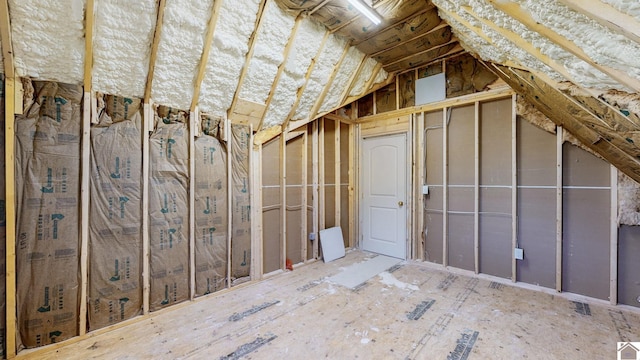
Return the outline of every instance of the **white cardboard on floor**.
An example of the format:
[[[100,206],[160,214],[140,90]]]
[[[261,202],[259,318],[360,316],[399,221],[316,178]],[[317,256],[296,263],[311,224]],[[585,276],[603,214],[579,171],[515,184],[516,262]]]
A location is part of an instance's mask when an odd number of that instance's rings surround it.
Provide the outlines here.
[[[332,227],[324,230],[320,230],[320,243],[322,250],[324,262],[326,263],[345,256],[345,249],[342,231],[340,227]]]
[[[393,266],[399,263],[403,260],[382,255],[379,255],[360,263],[353,264],[345,268],[339,273],[328,278],[329,281],[352,289],[363,283]]]

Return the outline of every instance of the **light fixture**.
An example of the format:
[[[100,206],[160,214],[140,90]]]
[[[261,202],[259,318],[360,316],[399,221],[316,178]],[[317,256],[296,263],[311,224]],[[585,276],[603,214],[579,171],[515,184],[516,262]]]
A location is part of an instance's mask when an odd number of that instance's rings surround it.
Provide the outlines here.
[[[380,24],[382,20],[379,14],[376,13],[372,8],[367,5],[361,0],[348,0],[351,5],[353,6],[370,20],[376,25]]]

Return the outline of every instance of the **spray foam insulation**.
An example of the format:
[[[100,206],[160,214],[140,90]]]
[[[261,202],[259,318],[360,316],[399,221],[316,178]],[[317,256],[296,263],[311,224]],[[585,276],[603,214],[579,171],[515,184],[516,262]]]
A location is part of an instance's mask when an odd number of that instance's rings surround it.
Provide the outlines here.
[[[305,119],[311,115],[310,112],[315,103],[322,92],[325,85],[326,85],[333,68],[337,64],[341,57],[346,45],[346,39],[332,34],[327,40],[325,47],[322,52],[317,61],[309,79],[300,100],[293,119],[298,120]]]
[[[341,64],[339,69],[332,83],[321,107],[319,111],[324,112],[329,111],[339,106],[342,100],[342,96],[350,85],[350,81],[365,57],[365,54],[360,51],[355,47],[350,47],[345,58]]]
[[[89,286],[88,301],[89,329],[93,330],[111,325],[141,314],[142,304],[142,240],[140,223],[142,223],[142,187],[141,100],[108,95],[102,99],[105,106],[99,114],[99,123],[91,127],[91,179],[90,183],[91,199],[89,225]]]
[[[364,65],[362,70],[355,80],[353,87],[350,92],[348,96],[358,96],[363,94],[367,90],[363,88],[372,75],[372,73],[377,63],[373,58],[367,58]]]
[[[149,66],[150,49],[154,33],[157,15],[157,0],[130,1],[124,0],[96,0],[93,48],[94,55],[93,70],[93,87],[96,91],[124,96],[143,98]]]
[[[227,159],[226,146],[220,141],[222,118],[203,115],[201,119],[201,125],[202,135],[195,140],[195,238],[196,296],[205,295],[226,288],[227,266],[228,202]]]
[[[246,78],[241,86],[239,97],[245,100],[260,104],[265,104],[268,96],[279,66],[284,60],[284,50],[295,22],[295,19],[280,8],[274,1],[268,3],[263,15],[262,23],[254,45],[254,50],[253,57],[250,62]]]
[[[637,19],[640,18],[640,3],[635,0],[601,0],[601,1],[610,5],[616,9]]]
[[[14,60],[17,76],[59,81],[72,84],[80,84],[83,80],[84,54],[84,12],[85,0],[47,0],[43,1],[29,0],[9,0],[10,15],[11,19]]]
[[[635,181],[620,171],[618,173],[618,225],[640,225],[640,185]]]
[[[231,124],[231,155],[232,181],[231,187],[232,195],[232,206],[231,273],[232,279],[237,279],[249,276],[251,263],[251,231],[250,208],[249,167],[249,154],[250,130],[249,126],[237,124]]]
[[[236,0],[234,1],[223,1],[214,33],[213,41],[201,88],[199,100],[199,106],[201,110],[207,113],[218,116],[225,114],[231,105],[238,83],[238,79],[240,75],[248,49],[249,38],[254,30],[260,0]]]
[[[313,58],[318,51],[323,38],[326,32],[324,25],[316,22],[307,17],[302,22],[298,29],[296,36],[284,69],[265,117],[263,127],[266,128],[281,124],[285,121],[287,116],[297,97],[297,90],[304,85],[305,76]]]
[[[157,129],[150,135],[150,197],[149,201],[150,231],[150,310],[156,310],[189,299],[189,217],[188,195],[189,159],[189,130],[187,124],[188,116],[186,112],[160,106],[157,110],[156,117]]]
[[[0,269],[6,269],[6,212],[5,214],[6,204],[5,163],[4,161],[0,167],[0,205],[2,212],[0,219],[0,257]],[[5,115],[4,76],[0,74],[0,139],[5,139]],[[0,334],[5,334],[6,312],[6,296],[2,296],[0,299]],[[6,294],[6,279],[0,279],[0,294]],[[2,141],[2,145],[0,145],[0,157],[4,160],[5,151],[4,141]],[[0,344],[0,355],[4,355],[4,344]]]
[[[16,247],[17,319],[20,343],[29,348],[61,341],[77,335],[79,284],[79,230],[80,148],[82,88],[78,86],[66,85],[50,82],[36,82],[34,87],[37,97],[24,114],[16,116],[16,197],[17,201],[16,224],[17,243]]]
[[[152,95],[154,102],[179,109],[189,109],[193,97],[194,81],[203,50],[208,23],[212,12],[213,0],[198,1],[174,0],[166,3],[164,16],[153,80]]]

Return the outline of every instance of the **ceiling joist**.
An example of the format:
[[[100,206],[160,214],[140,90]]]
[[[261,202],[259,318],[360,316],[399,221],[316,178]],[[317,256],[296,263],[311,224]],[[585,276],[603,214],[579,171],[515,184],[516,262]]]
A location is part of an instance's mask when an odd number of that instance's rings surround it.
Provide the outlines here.
[[[213,41],[214,33],[219,16],[221,6],[224,0],[215,0],[214,6],[207,27],[207,32],[205,37],[203,51],[200,60],[194,84],[194,91],[192,100],[190,110],[194,112],[199,100],[200,91],[206,68],[209,58],[210,51]]]
[[[149,62],[149,67],[145,89],[144,98],[144,103],[147,104],[150,102],[155,67],[161,34],[164,15],[166,0],[159,0],[157,13],[157,17],[153,40],[151,50]]]

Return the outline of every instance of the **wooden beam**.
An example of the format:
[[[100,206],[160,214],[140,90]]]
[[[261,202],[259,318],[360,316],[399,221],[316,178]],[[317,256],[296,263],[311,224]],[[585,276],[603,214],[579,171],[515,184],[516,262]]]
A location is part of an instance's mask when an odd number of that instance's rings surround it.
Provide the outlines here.
[[[227,197],[227,268],[227,288],[231,288],[232,282],[231,283],[232,259],[231,253],[232,249],[232,232],[233,224],[232,220],[233,208],[233,171],[232,160],[233,152],[231,151],[232,145],[231,122],[229,118],[224,118],[224,139],[227,143],[226,149],[227,161],[227,182],[228,186]]]
[[[150,100],[156,61],[160,41],[164,15],[166,0],[159,0],[158,7],[156,23],[149,61],[149,68],[145,88],[144,99],[144,103],[148,104]]]
[[[302,207],[301,218],[301,231],[300,235],[301,243],[301,258],[302,262],[306,262],[308,259],[308,193],[307,189],[308,175],[308,131],[304,131],[303,136],[301,182],[302,187],[301,202]]]
[[[3,64],[4,72],[6,78],[14,78],[15,74],[13,60],[13,52],[11,35],[10,14],[9,16],[8,0],[0,0],[0,41],[2,45]],[[15,89],[15,82],[12,87]],[[9,99],[7,96],[5,99]]]
[[[238,85],[235,91],[232,101],[231,105],[227,113],[229,118],[232,115],[238,101],[240,92],[245,79],[247,75],[251,59],[253,58],[253,54],[255,50],[255,46],[258,34],[262,26],[263,22],[263,14],[265,10],[268,5],[272,0],[262,0],[259,6],[253,33],[252,34],[249,39],[248,46],[248,51],[245,57],[245,61],[238,79]]]
[[[556,248],[555,271],[555,287],[557,292],[562,292],[563,287],[562,286],[563,281],[562,277],[563,257],[563,146],[564,138],[562,126],[557,126],[556,129]]]
[[[314,69],[316,63],[321,54],[328,39],[330,35],[330,32],[326,32],[317,51],[315,55],[311,61],[309,65],[304,79],[304,83],[297,91],[296,95],[296,99],[284,121],[282,125],[282,129],[286,129],[292,117],[294,116],[300,101],[308,83],[311,75]]]
[[[272,101],[278,86],[280,79],[285,68],[288,60],[289,55],[294,44],[297,32],[305,16],[299,15],[296,19],[290,35],[283,51],[283,61],[279,65],[265,104],[265,110],[262,115],[260,119],[259,124],[257,128],[258,131],[262,129],[266,116],[269,111],[269,107]]]
[[[385,69],[390,72],[398,72],[406,68],[412,69],[418,67],[422,67],[454,57],[467,52],[460,44],[456,38],[454,38],[446,43],[432,48],[423,52],[414,55],[402,61],[389,66],[385,65]]]
[[[340,121],[333,121],[334,125],[334,184],[334,226],[341,226],[341,215],[342,217],[341,208],[341,146]]]
[[[280,210],[280,242],[281,260],[280,267],[282,270],[286,270],[287,247],[287,192],[286,167],[287,161],[286,156],[286,133],[283,133],[280,137],[280,154],[279,158],[280,164],[280,201],[281,205]]]
[[[252,189],[254,189],[251,199],[251,203],[252,216],[251,220],[252,230],[252,270],[252,280],[261,280],[264,274],[264,268],[263,255],[264,251],[263,234],[263,197],[262,174],[263,159],[262,154],[263,145],[251,146],[253,157],[251,169],[253,184]]]
[[[536,32],[550,40],[565,50],[622,84],[640,93],[640,79],[633,78],[623,71],[600,64],[595,61],[580,48],[577,44],[538,22],[518,4],[512,1],[498,0],[486,0],[497,9],[502,11],[523,24],[532,31]]]
[[[636,43],[640,43],[640,22],[637,18],[619,11],[612,6],[601,1],[567,0],[557,0],[561,3],[575,11],[584,15],[615,32],[623,35]]]
[[[195,249],[196,240],[195,227],[196,223],[195,216],[195,203],[196,199],[195,195],[196,187],[196,157],[195,148],[196,128],[199,123],[199,110],[196,106],[189,114],[188,130],[189,134],[188,139],[189,158],[188,162],[189,170],[188,174],[189,180],[188,194],[189,198],[188,203],[189,210],[188,214],[189,232],[189,292],[190,300],[195,299],[196,292]]]
[[[422,51],[417,53],[414,53],[393,61],[383,65],[386,67],[392,67],[392,66],[412,58],[419,57],[424,57],[425,54],[430,53],[442,48],[446,48],[450,45],[458,43],[458,38],[452,38],[451,40],[443,44],[438,45]]]
[[[312,15],[323,7],[329,2],[332,0],[323,0],[311,10],[310,10],[308,14],[311,15]]]
[[[328,93],[332,86],[333,81],[337,75],[342,64],[348,53],[351,46],[349,42],[347,42],[341,56],[338,61],[334,66],[326,83],[316,102],[309,113],[309,119],[314,119],[322,105]]]
[[[209,58],[210,51],[213,41],[214,32],[218,21],[221,6],[224,0],[215,0],[214,6],[207,26],[207,30],[204,42],[203,52],[200,59],[196,77],[194,83],[194,91],[192,100],[190,110],[194,112],[199,100],[200,91],[206,68]]]
[[[6,266],[5,276],[6,290],[6,350],[5,354],[8,359],[14,358],[17,352],[16,339],[17,341],[16,302],[16,216],[15,163],[15,124],[14,103],[13,99],[15,95],[15,78],[5,78],[5,159],[5,195],[6,252],[5,256]],[[7,1],[2,1],[6,7]]]
[[[319,230],[326,229],[325,212],[326,207],[325,204],[325,157],[324,158],[325,150],[325,122],[323,117],[317,120],[319,124],[318,137],[318,175],[319,179],[318,183],[319,189],[319,195],[318,193],[319,203],[318,208],[319,214],[318,218],[319,224]]]
[[[356,196],[355,191],[355,162],[354,160],[356,155],[355,132],[356,124],[349,124],[348,151],[348,208],[349,212],[348,217],[349,230],[348,235],[349,236],[348,243],[350,248],[355,248],[355,236],[356,232],[355,229],[356,225],[355,218],[356,209],[355,204],[355,200]]]

